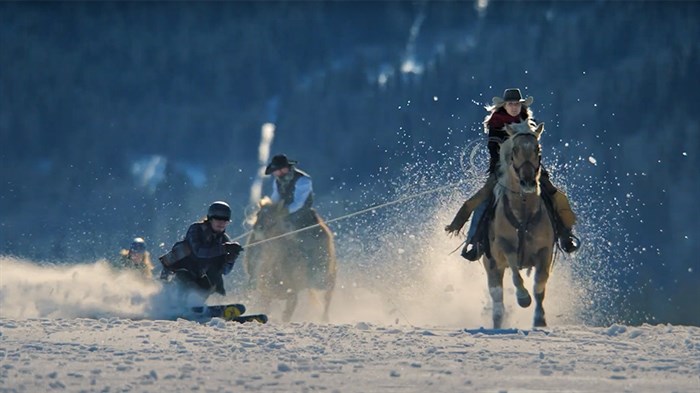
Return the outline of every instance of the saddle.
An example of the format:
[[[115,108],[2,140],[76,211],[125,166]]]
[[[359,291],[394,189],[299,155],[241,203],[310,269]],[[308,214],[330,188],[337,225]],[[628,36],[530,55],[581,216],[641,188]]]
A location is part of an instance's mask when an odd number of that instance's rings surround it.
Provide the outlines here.
[[[484,254],[489,260],[493,261],[490,246],[490,242],[488,236],[488,226],[495,215],[496,206],[494,194],[489,197],[487,208],[477,224],[477,228],[473,237],[464,247],[462,251],[462,256],[466,258],[467,248],[471,244],[478,249],[477,251],[479,255]],[[541,196],[545,204],[546,210],[550,218],[556,239],[565,233],[565,228],[563,223],[555,211],[554,204],[551,196],[544,191]]]

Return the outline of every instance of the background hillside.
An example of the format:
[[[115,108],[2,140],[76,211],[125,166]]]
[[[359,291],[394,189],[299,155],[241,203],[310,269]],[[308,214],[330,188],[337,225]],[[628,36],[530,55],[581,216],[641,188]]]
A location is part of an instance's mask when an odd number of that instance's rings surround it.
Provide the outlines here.
[[[0,3],[0,254],[64,264],[112,256],[135,236],[144,236],[158,254],[157,244],[171,245],[214,199],[226,199],[237,214],[229,232],[238,235],[256,171],[261,124],[272,121],[277,129],[271,149],[301,161],[300,167],[313,175],[318,210],[326,217],[337,217],[392,198],[473,176],[463,165],[467,145],[484,151],[483,105],[510,86],[535,97],[534,115],[546,123],[545,160],[557,184],[567,190],[581,219],[580,231],[586,247],[602,251],[577,257],[582,270],[597,263],[615,267],[614,278],[634,312],[619,310],[609,315],[633,323],[652,321],[700,325],[698,277],[700,174],[700,127],[694,118],[700,70],[700,2],[544,2],[443,1],[437,2],[132,2]],[[361,225],[338,225],[339,239],[362,238]],[[451,202],[439,208],[450,216],[459,205]],[[476,181],[458,191],[466,198]]]

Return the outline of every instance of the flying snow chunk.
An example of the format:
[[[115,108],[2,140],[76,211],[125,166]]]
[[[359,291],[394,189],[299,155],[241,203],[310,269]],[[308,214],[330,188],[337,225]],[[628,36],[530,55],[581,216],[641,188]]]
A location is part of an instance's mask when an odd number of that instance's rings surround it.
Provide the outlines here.
[[[594,157],[590,156],[589,156],[588,160],[591,164],[596,165],[597,165],[597,161]]]

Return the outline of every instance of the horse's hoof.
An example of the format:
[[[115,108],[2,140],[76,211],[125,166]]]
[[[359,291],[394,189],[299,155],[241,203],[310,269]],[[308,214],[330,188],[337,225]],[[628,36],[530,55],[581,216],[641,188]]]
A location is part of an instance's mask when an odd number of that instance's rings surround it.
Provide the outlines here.
[[[496,329],[501,329],[502,325],[502,318],[498,317],[500,318],[494,318],[493,321],[493,328]]]
[[[547,325],[546,321],[544,317],[540,318],[535,318],[534,323],[534,327],[546,327]]]
[[[530,295],[526,292],[523,296],[518,296],[517,299],[518,303],[522,308],[526,308],[530,306],[532,301],[532,299]]]
[[[502,302],[494,302],[493,306],[492,317],[493,321],[494,329],[500,329],[504,318],[505,310],[504,306]],[[501,289],[497,290],[495,288],[491,290],[500,293]]]

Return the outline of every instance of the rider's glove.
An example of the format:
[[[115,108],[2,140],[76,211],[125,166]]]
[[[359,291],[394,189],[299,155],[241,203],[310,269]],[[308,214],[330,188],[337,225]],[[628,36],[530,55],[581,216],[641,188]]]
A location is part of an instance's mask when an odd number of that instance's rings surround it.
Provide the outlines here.
[[[225,252],[226,252],[226,260],[229,261],[235,261],[239,255],[243,250],[243,247],[237,242],[227,242],[223,244]]]

